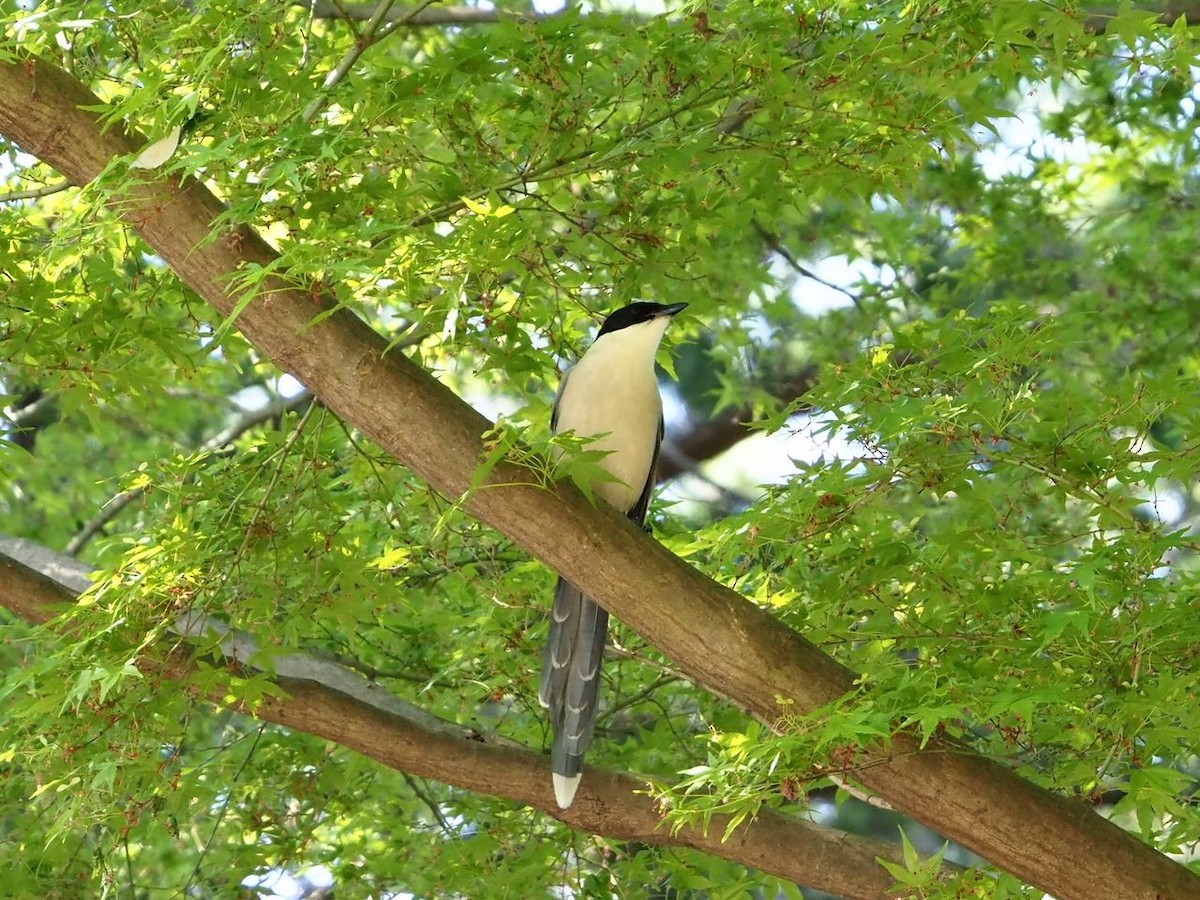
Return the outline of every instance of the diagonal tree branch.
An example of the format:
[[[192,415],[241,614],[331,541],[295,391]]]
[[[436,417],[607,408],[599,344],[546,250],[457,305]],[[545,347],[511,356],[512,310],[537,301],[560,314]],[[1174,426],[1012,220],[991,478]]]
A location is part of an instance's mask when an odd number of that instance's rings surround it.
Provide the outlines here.
[[[589,768],[584,788],[606,802],[579,803],[566,812],[558,809],[551,792],[547,756],[444,720],[383,690],[346,667],[300,653],[273,658],[274,681],[286,694],[240,712],[344,745],[401,772],[500,797],[538,809],[582,830],[619,839],[693,848],[793,881],[852,898],[892,898],[892,878],[876,859],[904,865],[900,848],[774,812],[764,811],[727,841],[720,840],[728,821],[716,816],[705,831],[686,827],[673,834],[662,822],[662,812],[646,792],[646,782],[632,775]],[[32,543],[0,536],[0,605],[32,622],[47,623],[87,585],[86,566]],[[191,654],[185,650],[164,650],[160,657],[140,659],[139,666],[183,681],[193,673]],[[222,649],[229,663],[247,668],[257,648],[250,636],[223,628]],[[198,617],[185,628],[195,637],[218,625],[211,620]]]
[[[480,437],[491,424],[410,359],[387,351],[386,341],[348,310],[273,273],[277,255],[248,227],[223,228],[212,224],[224,208],[200,183],[150,175],[114,199],[114,212],[128,221],[188,285],[227,317],[235,310],[234,275],[249,264],[265,272],[255,298],[238,314],[237,327],[278,366],[296,375],[324,402],[438,490],[463,499],[469,513],[499,530],[576,584],[673,659],[697,683],[732,700],[774,728],[784,708],[791,715],[810,713],[854,690],[853,674],[772,616],[678,559],[610,508],[594,508],[571,486],[540,489],[513,464],[493,467],[482,490],[472,485],[484,448]],[[932,739],[924,746],[902,731],[884,745],[868,749],[850,774],[897,808],[1059,898],[1200,898],[1200,878],[1078,802],[1049,793],[952,739]],[[102,102],[72,77],[45,60],[19,57],[0,64],[0,132],[80,185],[94,178],[114,156],[129,155],[139,141],[115,126],[102,131],[96,116]],[[588,789],[578,816],[602,815],[613,801]]]

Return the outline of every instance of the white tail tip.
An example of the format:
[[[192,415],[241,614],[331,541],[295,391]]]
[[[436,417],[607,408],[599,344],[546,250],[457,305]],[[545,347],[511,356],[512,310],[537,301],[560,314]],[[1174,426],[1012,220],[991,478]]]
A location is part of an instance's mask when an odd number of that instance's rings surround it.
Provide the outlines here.
[[[562,809],[567,809],[572,803],[581,779],[581,775],[568,777],[553,773],[552,777],[557,805]]]

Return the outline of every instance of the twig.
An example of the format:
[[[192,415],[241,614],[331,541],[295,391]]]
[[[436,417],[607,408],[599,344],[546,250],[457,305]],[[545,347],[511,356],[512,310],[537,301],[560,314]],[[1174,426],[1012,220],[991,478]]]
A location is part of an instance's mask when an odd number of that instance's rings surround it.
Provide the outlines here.
[[[616,643],[615,636],[605,649],[605,655],[614,657],[634,660],[657,671],[663,676],[682,680],[682,676],[679,671],[650,658],[644,655],[628,649]]]
[[[268,727],[268,723],[264,721],[259,726],[252,744],[232,778],[231,782],[227,788],[227,796],[216,817],[207,839],[201,851],[191,874],[181,893],[182,896],[188,896],[192,885],[200,875],[201,868],[229,808],[233,803],[232,788],[240,779],[256,751],[262,737]]]
[[[673,436],[670,445],[695,464],[709,460],[732,447],[754,432],[752,424],[755,414],[752,405],[722,412],[705,421],[692,424],[687,431]],[[779,380],[772,379],[760,387],[783,403],[789,405],[793,413],[810,412],[812,407],[799,399],[811,389],[821,371],[816,365],[810,365]],[[660,483],[675,477],[682,471],[676,464],[676,453],[664,452],[660,457],[656,476]]]
[[[432,5],[436,0],[427,0],[421,5],[413,9],[408,15],[394,21],[385,23],[387,15],[394,4],[394,0],[380,0],[361,34],[356,35],[356,39],[340,61],[326,77],[319,94],[310,101],[301,114],[301,121],[307,123],[317,114],[325,103],[332,88],[345,78],[351,68],[368,48],[378,42]]]
[[[861,310],[861,297],[846,288],[824,279],[798,261],[783,245],[779,237],[767,229],[756,219],[752,219],[752,225],[755,230],[772,251],[779,255],[796,273],[802,276],[841,293],[851,300],[855,307]]]
[[[0,203],[12,202],[30,199],[35,199],[52,195],[66,190],[74,186],[70,180],[64,180],[36,188],[9,192],[4,194],[0,194]]]
[[[409,14],[397,19],[388,22],[380,29],[378,34],[375,39],[377,41],[382,39],[402,27],[406,26],[416,17],[441,0],[426,0],[422,4],[412,10]]]
[[[414,28],[437,26],[460,26],[493,24],[508,20],[539,21],[559,16],[562,12],[548,13],[458,5],[429,9],[429,3],[415,9],[409,8],[392,9],[384,16],[389,24]],[[317,18],[340,19],[350,23],[369,20],[375,12],[371,4],[345,4],[332,0],[298,0],[297,4],[311,10],[311,14]]]
[[[880,809],[894,811],[894,807],[883,798],[878,795],[866,791],[854,784],[847,778],[840,774],[832,774],[828,776],[833,784],[852,797],[869,806]]]
[[[311,402],[312,396],[305,391],[285,401],[272,403],[260,409],[246,414],[228,427],[212,437],[197,449],[198,454],[216,451],[230,444],[247,431],[267,421],[280,417],[288,412],[298,409]],[[106,525],[131,503],[145,495],[149,489],[149,485],[125,490],[115,495],[103,505],[100,511],[88,521],[64,548],[67,554],[74,556]]]
[[[643,136],[662,123],[673,120],[680,114],[700,109],[716,100],[729,98],[745,88],[741,83],[732,86],[714,87],[706,90],[691,100],[644,121],[631,125],[625,133],[606,147],[589,146],[567,156],[547,163],[539,168],[527,169],[508,179],[471,192],[464,196],[477,200],[493,193],[499,194],[535,181],[548,182],[565,178],[575,174],[601,168],[616,154],[624,155],[630,142]],[[440,222],[464,209],[465,205],[461,197],[430,209],[408,222],[407,227],[413,229]],[[713,123],[704,123],[695,130],[701,130],[713,127]]]
[[[715,125],[717,132],[722,135],[731,135],[737,133],[759,108],[761,104],[756,97],[749,96],[743,98],[731,100],[721,118]]]
[[[322,649],[309,649],[309,653],[313,658],[322,660],[356,672],[371,682],[380,682],[386,680],[399,680],[421,685],[424,690],[430,687],[437,687],[449,690],[460,690],[461,685],[426,674],[398,669],[392,670],[384,670],[367,664],[356,658],[340,652]],[[392,655],[387,648],[375,642],[356,630],[355,636],[372,649],[388,656]],[[322,622],[319,626],[330,640],[335,642],[345,637],[337,634]],[[0,542],[0,553],[4,545]]]
[[[651,684],[631,696],[620,698],[620,702],[616,703],[606,710],[604,714],[599,717],[598,724],[602,724],[619,712],[629,708],[649,698],[660,688],[683,680],[681,676],[674,674],[660,674]]]
[[[344,20],[357,41],[361,39],[358,29],[358,21],[364,21],[369,20],[374,12],[374,7],[368,4],[364,4],[351,8],[337,0],[333,0],[326,4],[319,4],[314,0],[310,0],[312,13],[315,17],[323,17],[320,11],[323,6],[327,10],[332,7],[337,18]]]
[[[431,811],[444,835],[448,836],[452,835],[451,827],[434,799],[418,785],[417,780],[408,773],[402,773],[403,778],[415,796]]]
[[[235,555],[235,559],[241,560],[254,537],[256,524],[263,513],[285,469],[289,455],[301,436],[316,406],[310,404],[285,439],[278,453],[279,459],[272,474],[254,511],[249,518],[241,545]]]

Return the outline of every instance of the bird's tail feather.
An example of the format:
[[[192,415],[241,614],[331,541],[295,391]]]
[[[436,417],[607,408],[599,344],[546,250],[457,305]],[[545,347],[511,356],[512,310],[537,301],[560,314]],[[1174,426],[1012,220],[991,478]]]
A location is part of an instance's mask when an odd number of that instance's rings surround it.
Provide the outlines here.
[[[539,702],[549,710],[554,734],[551,752],[551,762],[558,803],[563,809],[570,805],[578,784],[584,753],[593,736],[598,708],[598,688],[608,620],[607,612],[560,576],[557,584],[539,689]]]

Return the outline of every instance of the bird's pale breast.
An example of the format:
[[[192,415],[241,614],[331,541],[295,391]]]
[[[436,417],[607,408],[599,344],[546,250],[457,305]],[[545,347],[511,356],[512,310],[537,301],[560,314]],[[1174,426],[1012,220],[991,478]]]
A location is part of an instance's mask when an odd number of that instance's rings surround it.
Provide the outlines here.
[[[653,368],[640,366],[616,369],[586,357],[572,370],[559,402],[558,432],[573,431],[582,438],[608,433],[587,448],[609,452],[600,465],[620,482],[599,482],[594,488],[598,497],[626,513],[641,495],[651,466],[661,413],[661,401]]]

